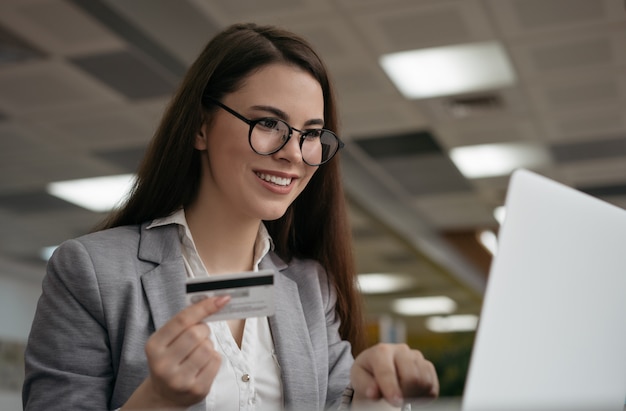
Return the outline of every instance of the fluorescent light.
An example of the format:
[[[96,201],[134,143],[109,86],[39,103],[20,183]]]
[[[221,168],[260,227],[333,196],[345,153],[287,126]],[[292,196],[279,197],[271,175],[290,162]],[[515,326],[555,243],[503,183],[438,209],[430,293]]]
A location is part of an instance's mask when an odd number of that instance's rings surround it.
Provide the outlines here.
[[[498,206],[493,210],[494,217],[499,224],[502,225],[504,221],[506,215],[506,211],[505,206]]]
[[[513,142],[511,143],[489,144],[457,147],[450,150],[450,156],[452,160],[463,175],[468,178],[479,178],[508,175],[517,168],[531,168],[544,165],[549,163],[549,156],[545,148],[537,144],[528,142],[528,143]]]
[[[492,231],[488,230],[483,230],[478,233],[478,237],[479,241],[483,247],[493,255],[495,255],[497,250],[498,242],[496,234]]]
[[[39,257],[45,261],[48,261],[58,246],[54,245],[56,246],[51,246],[45,247],[40,250]]]
[[[410,99],[427,98],[439,96],[481,91],[505,87],[514,83],[515,76],[511,65],[502,46],[496,42],[484,42],[461,45],[457,45],[424,49],[394,53],[381,56],[379,62],[391,80],[404,96]]]
[[[430,330],[436,332],[454,332],[475,331],[478,323],[478,317],[475,315],[452,315],[443,317],[441,316],[429,317],[426,321],[426,327]]]
[[[392,302],[392,310],[401,315],[414,316],[440,314],[448,314],[452,312],[456,309],[456,303],[448,297],[444,296],[433,296],[429,297],[400,298]]]
[[[121,203],[129,192],[134,182],[134,174],[119,175],[54,182],[47,185],[46,191],[52,195],[92,211],[99,212],[104,212],[109,211]]]
[[[361,292],[365,294],[371,294],[395,292],[411,287],[416,283],[413,279],[406,276],[396,274],[384,273],[367,273],[367,274],[358,274],[358,283]]]

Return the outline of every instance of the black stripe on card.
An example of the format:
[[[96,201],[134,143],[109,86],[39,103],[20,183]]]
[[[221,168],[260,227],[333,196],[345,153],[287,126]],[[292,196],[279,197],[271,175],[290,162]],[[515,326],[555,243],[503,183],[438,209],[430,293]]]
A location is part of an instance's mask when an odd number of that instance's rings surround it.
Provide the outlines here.
[[[236,279],[232,279],[216,281],[212,281],[193,283],[186,283],[186,293],[217,290],[224,289],[246,287],[254,286],[269,285],[273,284],[273,275],[268,275],[266,276],[262,276]]]

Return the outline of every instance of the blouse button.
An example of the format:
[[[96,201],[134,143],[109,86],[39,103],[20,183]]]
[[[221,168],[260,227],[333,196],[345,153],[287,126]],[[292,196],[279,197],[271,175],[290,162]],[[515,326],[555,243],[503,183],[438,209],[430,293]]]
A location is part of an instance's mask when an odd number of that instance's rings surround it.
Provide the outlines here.
[[[241,378],[243,382],[247,382],[251,379],[250,378],[249,374],[245,373],[247,374],[243,374],[243,376]]]

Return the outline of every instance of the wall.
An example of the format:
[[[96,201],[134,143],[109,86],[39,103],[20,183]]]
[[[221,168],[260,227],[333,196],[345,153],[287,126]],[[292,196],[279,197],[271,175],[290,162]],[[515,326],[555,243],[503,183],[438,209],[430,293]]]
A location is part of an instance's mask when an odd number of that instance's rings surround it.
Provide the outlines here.
[[[21,410],[21,387],[23,380],[23,351],[28,335],[41,289],[41,281],[30,279],[20,279],[0,272],[0,411]]]

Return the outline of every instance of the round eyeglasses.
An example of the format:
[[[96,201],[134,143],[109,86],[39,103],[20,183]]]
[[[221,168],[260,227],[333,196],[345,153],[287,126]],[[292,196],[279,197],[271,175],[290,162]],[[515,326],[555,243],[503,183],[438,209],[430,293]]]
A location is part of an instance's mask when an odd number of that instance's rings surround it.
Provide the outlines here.
[[[323,128],[300,130],[292,127],[280,118],[266,117],[250,120],[219,101],[211,97],[206,97],[209,101],[218,106],[249,125],[249,131],[248,138],[250,146],[254,152],[260,155],[271,155],[281,150],[290,139],[294,130],[300,134],[299,143],[303,161],[310,166],[318,166],[330,161],[339,150],[344,147],[344,143],[331,131]]]

